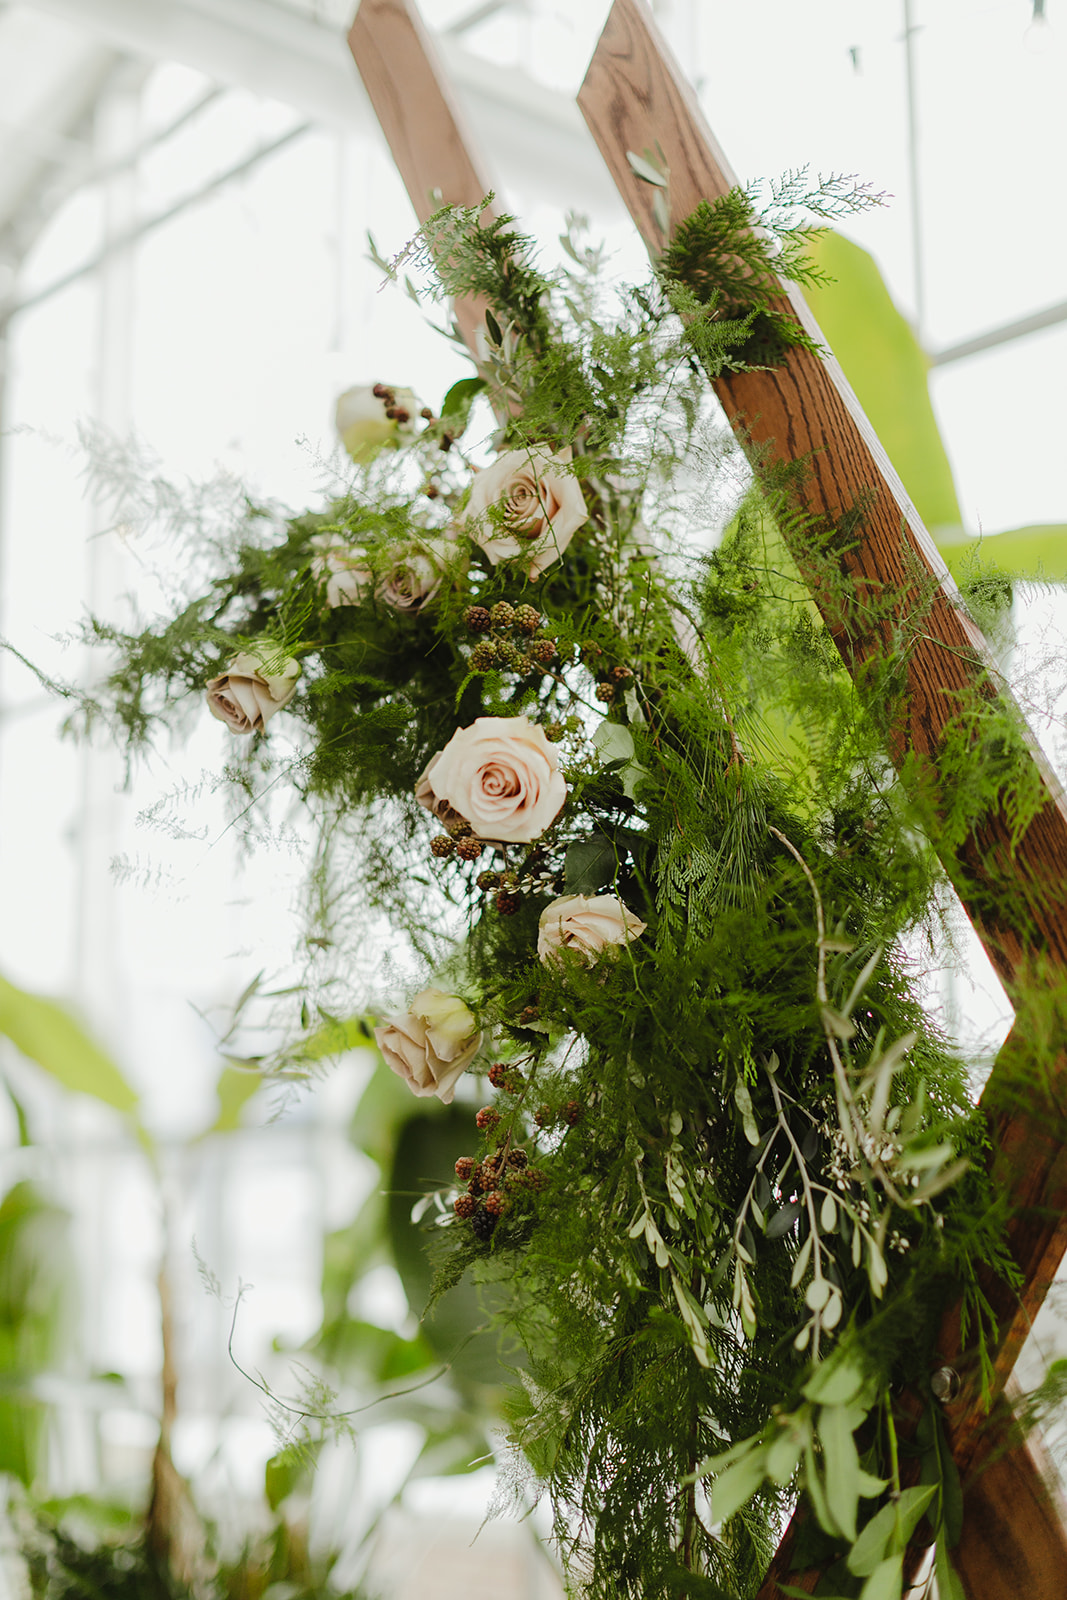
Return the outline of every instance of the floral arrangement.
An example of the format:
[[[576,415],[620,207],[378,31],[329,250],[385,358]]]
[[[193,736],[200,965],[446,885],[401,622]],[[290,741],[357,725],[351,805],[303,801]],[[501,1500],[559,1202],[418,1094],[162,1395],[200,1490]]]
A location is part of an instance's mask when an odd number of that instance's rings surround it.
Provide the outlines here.
[[[902,945],[934,922],[942,880],[923,814],[894,778],[882,751],[909,642],[906,629],[857,687],[842,667],[779,534],[795,512],[789,472],[745,480],[708,407],[706,374],[775,357],[804,334],[774,307],[777,272],[804,280],[806,231],[858,197],[838,182],[808,194],[792,179],[763,206],[737,192],[684,222],[648,284],[611,289],[575,222],[562,239],[572,267],[547,273],[507,218],[483,227],[476,212],[441,212],[395,264],[415,273],[414,294],[483,296],[487,340],[477,368],[433,410],[384,382],[343,396],[337,422],[355,469],[325,510],[280,520],[253,506],[181,613],[132,635],[94,627],[119,656],[98,706],[142,747],[181,697],[199,692],[244,747],[230,771],[246,808],[283,779],[320,826],[316,946],[334,964],[302,993],[304,1037],[335,1023],[347,897],[381,913],[422,972],[422,987],[375,1027],[382,1058],[418,1096],[471,1105],[469,1150],[436,1179],[433,1240],[441,1292],[467,1271],[492,1284],[520,1380],[507,1403],[511,1480],[553,1500],[559,1545],[574,1583],[592,1596],[753,1596],[797,1497],[807,1506],[797,1562],[835,1562],[836,1592],[883,1600],[902,1594],[908,1540],[924,1525],[944,1596],[960,1593],[947,1551],[959,1532],[959,1496],[931,1383],[941,1307],[960,1297],[974,1366],[982,1373],[990,1324],[978,1265],[1011,1275],[965,1069],[924,1011]],[[828,592],[853,600],[832,555],[838,528],[804,527]],[[978,815],[1004,772],[958,786]]]

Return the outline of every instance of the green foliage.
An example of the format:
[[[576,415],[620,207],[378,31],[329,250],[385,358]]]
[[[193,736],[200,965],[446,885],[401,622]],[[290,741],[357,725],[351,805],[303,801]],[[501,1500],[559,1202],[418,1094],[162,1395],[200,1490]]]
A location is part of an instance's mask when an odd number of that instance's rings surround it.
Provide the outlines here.
[[[34,1379],[48,1369],[60,1353],[70,1306],[69,1277],[71,1266],[67,1215],[45,1199],[34,1184],[24,1181],[13,1185],[0,1203],[0,1369],[4,1379],[0,1394],[0,1472],[10,1473],[28,1486],[39,1473],[47,1415],[46,1407],[34,1392]]]
[[[509,1341],[510,1480],[520,1503],[547,1492],[572,1578],[593,1598],[754,1595],[791,1499],[803,1492],[818,1530],[874,1595],[898,1592],[903,1544],[921,1513],[950,1530],[954,1492],[937,1430],[921,1445],[934,1473],[919,1492],[900,1492],[894,1397],[903,1383],[925,1390],[944,1303],[960,1297],[976,1369],[987,1374],[992,1317],[978,1270],[1013,1274],[965,1068],[923,1009],[904,948],[935,934],[945,883],[938,850],[964,882],[988,814],[1005,808],[1018,835],[1040,804],[1021,729],[982,691],[959,697],[936,771],[911,760],[898,780],[885,751],[905,712],[905,667],[933,597],[922,573],[901,593],[856,589],[839,569],[840,544],[859,535],[862,503],[826,526],[796,508],[803,463],[762,475],[743,496],[704,399],[705,373],[768,360],[805,335],[780,307],[776,272],[812,285],[811,228],[858,197],[840,179],[815,192],[798,173],[766,200],[737,191],[682,222],[652,282],[610,292],[574,218],[564,240],[575,271],[546,275],[507,217],[482,226],[480,210],[438,212],[391,270],[409,265],[430,293],[485,297],[486,359],[404,448],[359,469],[322,512],[275,521],[245,508],[231,543],[179,612],[133,634],[106,633],[119,659],[99,709],[139,748],[167,724],[173,703],[260,640],[301,660],[299,693],[229,770],[243,817],[286,788],[320,824],[310,901],[312,959],[291,1047],[263,1069],[307,1073],[328,1053],[361,1042],[398,965],[476,1010],[483,1041],[452,1106],[412,1110],[406,1087],[382,1068],[368,1082],[356,1128],[389,1187],[327,1243],[320,1356],[388,1387],[399,1375],[430,1388],[445,1364],[461,1394],[483,1401],[505,1375],[480,1331],[491,1314]],[[566,804],[508,838],[457,814],[460,789],[434,789],[433,758],[480,718],[522,718],[547,776],[559,764]],[[349,1297],[380,1254],[383,1227],[422,1328],[409,1339],[351,1317]],[[789,554],[785,534],[817,577],[821,607],[843,623],[859,608],[882,627],[883,649],[849,676]],[[516,476],[477,518],[479,417]],[[1027,935],[1032,912],[1005,859],[995,881],[996,917]],[[457,1450],[426,1411],[426,1463],[468,1464],[481,1447],[470,1429]],[[609,934],[562,936],[572,895]],[[550,551],[538,543],[551,510],[579,509]],[[469,1084],[486,1068],[493,1091],[474,1123]],[[408,1018],[408,1044],[423,1067],[430,1025]],[[271,1494],[288,1493],[288,1457],[275,1464]],[[513,792],[504,759],[484,782]]]

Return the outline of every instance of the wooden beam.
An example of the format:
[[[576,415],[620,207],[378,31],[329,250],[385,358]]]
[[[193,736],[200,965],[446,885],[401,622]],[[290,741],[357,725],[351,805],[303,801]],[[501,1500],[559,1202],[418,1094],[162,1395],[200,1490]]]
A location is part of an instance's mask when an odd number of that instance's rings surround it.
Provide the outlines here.
[[[1067,813],[1061,789],[1008,693],[999,687],[990,651],[835,360],[795,348],[774,370],[731,374],[715,381],[715,391],[743,445],[762,459],[809,462],[809,475],[799,494],[805,509],[831,527],[862,507],[855,537],[841,553],[841,566],[858,587],[919,598],[918,572],[934,596],[909,656],[907,717],[892,755],[899,764],[913,751],[935,766],[960,696],[982,695],[1014,711],[1045,794],[1038,814],[1015,843],[1007,813],[993,814],[957,857],[942,858],[1009,993],[1035,974],[1034,951],[1041,952],[1052,977],[1067,977]],[[667,161],[672,223],[727,192],[736,183],[694,97],[642,0],[615,0],[577,101],[645,242],[655,256],[667,243],[652,209],[657,190],[636,177],[626,156],[661,149]],[[1009,1241],[1026,1283],[1022,1295],[1010,1296],[999,1282],[986,1285],[998,1313],[997,1378],[1003,1384],[1067,1245],[1067,1164],[1057,1132],[1062,1128],[1063,1072],[1021,1108],[1014,1093],[1030,1042],[1017,1028],[1002,1051],[983,1100],[991,1125],[997,1172],[1017,1207]],[[827,604],[802,548],[793,551],[846,663],[854,671],[887,644],[896,618],[866,622],[858,609],[844,618]],[[1058,1516],[1036,1518],[1022,1554],[1031,1560],[1033,1582],[1019,1580],[1017,1594],[1052,1593],[1039,1585],[1040,1573],[1067,1574],[1067,1540]],[[976,1480],[967,1503],[969,1524],[982,1526],[989,1485],[1011,1475],[1035,1506],[1048,1500],[1040,1472],[1026,1448],[1017,1447],[1009,1460]],[[981,1414],[971,1382],[949,1416],[956,1457],[966,1469],[981,1447]],[[971,1570],[968,1592],[975,1600],[992,1600],[1003,1592],[980,1561]],[[782,303],[817,340],[821,337],[802,296],[783,284]],[[760,1600],[776,1596],[789,1566],[787,1547],[775,1563]],[[959,1357],[958,1320],[949,1319],[942,1333],[942,1354],[953,1364]]]
[[[475,149],[430,39],[414,6],[406,0],[362,0],[348,36],[349,46],[419,221],[423,222],[443,204],[475,206],[490,192],[491,182],[471,152]],[[484,304],[465,300],[454,303],[455,318],[470,351],[477,357],[480,333],[484,327]]]

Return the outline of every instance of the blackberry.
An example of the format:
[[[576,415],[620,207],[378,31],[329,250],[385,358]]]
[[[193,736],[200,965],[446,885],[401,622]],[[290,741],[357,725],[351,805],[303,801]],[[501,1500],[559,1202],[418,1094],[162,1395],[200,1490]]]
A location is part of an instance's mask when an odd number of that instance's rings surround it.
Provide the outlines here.
[[[616,666],[612,671],[611,675],[615,682],[622,682],[633,677],[633,672],[629,667],[623,666]]]
[[[488,1079],[494,1088],[500,1089],[504,1087],[507,1075],[507,1070],[505,1064],[501,1062],[496,1062],[491,1065],[488,1072]]]
[[[610,704],[614,701],[616,693],[615,685],[610,682],[604,681],[597,684],[595,691],[596,698],[605,703]]]
[[[524,1007],[518,1018],[518,1022],[520,1026],[525,1026],[540,1019],[540,1010],[538,1005],[529,1005]]]
[[[518,654],[515,665],[515,670],[523,677],[528,677],[534,672],[538,665],[531,656],[523,654]]]
[[[519,910],[521,903],[521,897],[517,894],[503,890],[496,895],[495,902],[496,910],[502,915],[513,915]]]
[[[466,610],[464,618],[466,626],[472,633],[483,633],[489,631],[491,624],[490,610],[480,605],[472,605]]]
[[[484,891],[499,888],[499,874],[492,871],[483,871],[476,877],[476,884],[479,889]]]
[[[528,637],[533,635],[541,623],[541,615],[534,606],[527,604],[522,604],[514,610],[512,624],[518,633]]]
[[[581,1118],[582,1114],[582,1108],[579,1102],[575,1100],[569,1100],[563,1108],[563,1117],[567,1124],[572,1127],[576,1125]]]
[[[534,1168],[528,1168],[524,1174],[526,1186],[535,1192],[543,1192],[548,1186],[549,1180],[547,1175],[542,1169]]]
[[[498,1189],[487,1195],[484,1203],[486,1211],[495,1218],[500,1218],[509,1208],[509,1202],[505,1194]]]
[[[494,1107],[484,1107],[477,1112],[475,1120],[476,1126],[482,1131],[491,1131],[500,1123],[500,1114]]]
[[[462,817],[458,817],[455,821],[448,823],[448,831],[454,840],[472,836],[474,831],[470,823]]]
[[[470,655],[469,662],[471,669],[479,672],[490,670],[497,664],[498,658],[497,646],[491,640],[482,640],[475,646]]]
[[[455,1174],[460,1180],[465,1182],[469,1180],[473,1172],[475,1164],[473,1158],[466,1156],[459,1157],[455,1164]]]
[[[483,852],[484,847],[481,841],[472,836],[459,837],[455,844],[456,854],[465,861],[472,862],[478,859]]]
[[[456,1216],[462,1219],[473,1218],[477,1211],[478,1203],[474,1196],[469,1194],[464,1194],[457,1197],[452,1205]]]
[[[537,1111],[534,1116],[534,1121],[537,1127],[544,1129],[553,1125],[556,1120],[555,1114],[549,1105],[544,1104]]]
[[[435,857],[446,858],[452,854],[455,848],[455,842],[450,836],[443,834],[434,837],[431,841],[431,852]]]
[[[476,1212],[471,1221],[472,1230],[476,1238],[483,1242],[488,1242],[491,1238],[496,1225],[497,1218],[491,1213],[483,1209]]]
[[[529,647],[530,655],[541,664],[548,664],[552,662],[557,653],[555,641],[548,637],[532,640]]]
[[[491,618],[491,623],[494,628],[509,628],[514,622],[516,613],[509,602],[501,600],[493,606],[490,614]]]
[[[515,1171],[520,1171],[528,1167],[528,1156],[526,1150],[520,1147],[516,1147],[511,1150],[508,1155],[507,1161],[508,1167]]]

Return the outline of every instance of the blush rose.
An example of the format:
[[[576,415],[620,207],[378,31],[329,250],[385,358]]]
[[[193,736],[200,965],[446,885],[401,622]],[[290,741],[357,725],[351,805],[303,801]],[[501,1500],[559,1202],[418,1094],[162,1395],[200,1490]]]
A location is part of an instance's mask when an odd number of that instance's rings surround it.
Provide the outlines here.
[[[543,911],[539,920],[537,951],[542,962],[557,960],[563,950],[576,950],[586,965],[593,965],[603,952],[628,943],[642,935],[647,925],[632,913],[616,895],[587,896],[576,894],[557,898]]]
[[[268,645],[260,645],[235,657],[225,672],[209,681],[206,687],[207,703],[212,714],[237,734],[262,732],[268,721],[292,699],[301,670],[297,662]]]
[[[483,549],[493,565],[507,559],[524,558],[527,575],[532,581],[560,557],[577,530],[589,517],[579,482],[564,469],[571,461],[570,447],[554,455],[541,447],[507,452],[477,475],[462,519],[475,542]]]
[[[405,1080],[416,1096],[437,1096],[445,1105],[452,1102],[457,1082],[478,1051],[483,1038],[473,1014],[460,998],[430,986],[415,996],[406,1015],[388,1018],[384,1024],[375,1028],[375,1035],[383,1057],[393,1072]]]
[[[539,725],[531,724],[525,716],[477,718],[470,727],[458,730],[443,750],[433,757],[416,785],[416,799],[439,816],[443,805],[467,821],[480,839],[505,842],[528,842],[540,837],[557,816],[567,797],[566,783],[558,768],[558,753]]]

